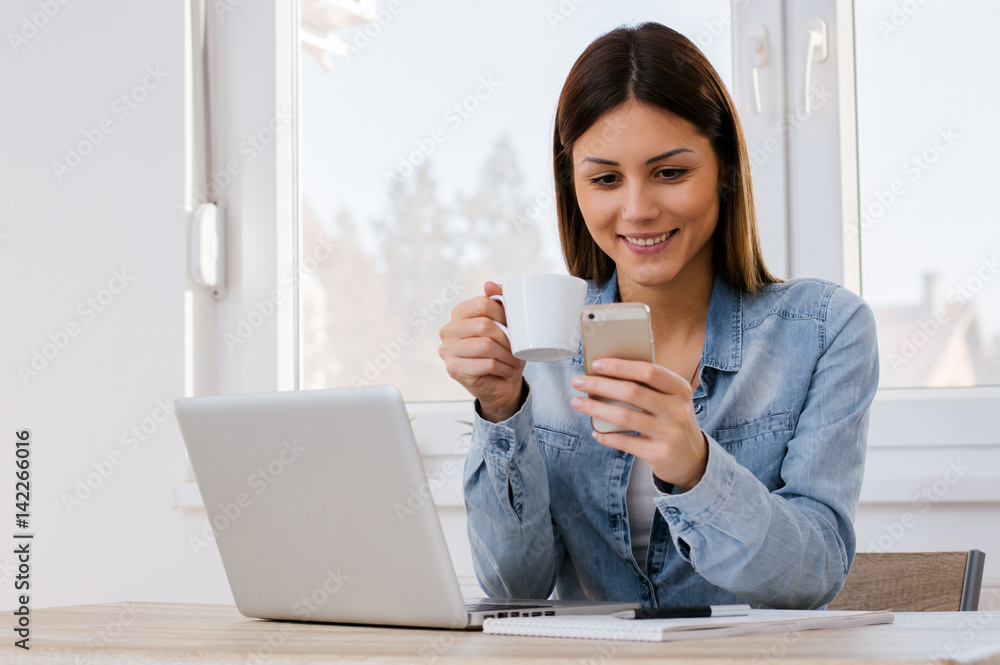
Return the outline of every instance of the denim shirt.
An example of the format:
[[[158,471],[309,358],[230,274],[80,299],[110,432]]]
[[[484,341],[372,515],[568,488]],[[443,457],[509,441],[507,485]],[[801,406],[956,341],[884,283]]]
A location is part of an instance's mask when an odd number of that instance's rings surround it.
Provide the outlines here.
[[[711,296],[697,389],[693,393],[693,409],[709,444],[706,472],[697,485],[683,494],[658,483],[646,562],[633,559],[626,509],[626,489],[634,457],[594,441],[589,418],[571,408],[571,378],[584,372],[582,352],[562,363],[527,363],[524,372],[529,394],[519,412],[495,425],[476,415],[463,480],[474,566],[481,586],[490,597],[579,599],[636,602],[653,606],[749,603],[756,607],[817,608],[834,599],[843,584],[855,553],[854,521],[863,476],[869,409],[879,383],[876,332],[872,310],[860,297],[829,281],[803,278],[766,286],[758,295],[733,291],[716,275]],[[618,297],[616,274],[604,286],[589,285],[587,304],[615,302]]]

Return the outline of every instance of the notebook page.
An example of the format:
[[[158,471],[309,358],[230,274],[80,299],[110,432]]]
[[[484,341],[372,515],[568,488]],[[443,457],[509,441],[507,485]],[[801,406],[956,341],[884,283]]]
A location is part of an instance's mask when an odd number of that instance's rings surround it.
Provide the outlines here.
[[[660,619],[626,620],[607,615],[587,616],[563,616],[486,619],[483,625],[484,632],[489,634],[596,639],[618,641],[664,641],[718,637],[759,633],[781,632],[838,627],[844,627],[893,622],[892,612],[811,611],[781,610],[752,610],[748,616],[681,619]]]

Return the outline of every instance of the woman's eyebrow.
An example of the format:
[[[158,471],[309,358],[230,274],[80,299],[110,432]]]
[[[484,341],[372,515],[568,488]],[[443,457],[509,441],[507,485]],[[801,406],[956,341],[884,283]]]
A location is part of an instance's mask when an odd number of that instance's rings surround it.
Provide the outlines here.
[[[668,151],[664,153],[648,159],[645,163],[647,165],[651,164],[660,160],[665,159],[679,153],[688,152],[694,153],[693,150],[685,148],[679,148]],[[621,166],[618,162],[601,158],[588,156],[581,160],[581,163],[586,162],[593,162],[599,164],[615,166]]]
[[[662,154],[649,159],[645,162],[646,166],[655,162],[672,156],[679,153],[687,152],[694,153],[694,151],[690,149],[682,148],[671,150]]]

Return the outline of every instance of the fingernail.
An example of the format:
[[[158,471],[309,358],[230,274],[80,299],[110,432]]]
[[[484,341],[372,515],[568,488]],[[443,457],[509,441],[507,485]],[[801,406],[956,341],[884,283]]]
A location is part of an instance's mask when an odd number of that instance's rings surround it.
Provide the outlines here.
[[[571,403],[574,408],[579,408],[583,403],[583,399],[580,397],[574,397]]]
[[[606,364],[605,360],[601,359],[593,361],[593,368],[596,369],[601,370],[605,369]]]
[[[574,387],[578,387],[584,384],[584,380],[582,376],[576,376],[578,377],[574,377],[571,381],[571,383]]]

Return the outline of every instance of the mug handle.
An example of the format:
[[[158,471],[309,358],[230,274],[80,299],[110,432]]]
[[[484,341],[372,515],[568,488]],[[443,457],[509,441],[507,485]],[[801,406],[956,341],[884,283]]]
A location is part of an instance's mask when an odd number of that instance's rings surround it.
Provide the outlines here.
[[[509,330],[506,326],[500,323],[495,321],[495,323],[504,334],[507,338],[510,345],[512,346],[513,344]],[[500,302],[501,305],[505,306],[504,298],[502,294],[498,295],[489,296],[491,299]]]

